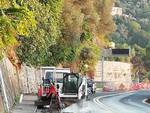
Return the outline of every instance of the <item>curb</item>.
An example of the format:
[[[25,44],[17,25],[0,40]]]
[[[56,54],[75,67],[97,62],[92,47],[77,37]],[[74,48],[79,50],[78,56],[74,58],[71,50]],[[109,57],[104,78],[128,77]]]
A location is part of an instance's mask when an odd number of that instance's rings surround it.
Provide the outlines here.
[[[150,104],[145,101],[149,100],[147,98],[143,100],[142,103],[146,104],[146,105],[150,106]]]
[[[23,94],[21,94],[20,98],[19,103],[21,103],[23,99]]]
[[[33,113],[36,113],[37,111],[37,107],[36,107]]]

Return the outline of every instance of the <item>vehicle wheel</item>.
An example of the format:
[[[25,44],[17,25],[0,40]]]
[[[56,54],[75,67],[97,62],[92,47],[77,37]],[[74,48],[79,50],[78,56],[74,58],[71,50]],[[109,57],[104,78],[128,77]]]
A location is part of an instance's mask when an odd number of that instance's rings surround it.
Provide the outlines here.
[[[51,98],[49,106],[51,106],[49,108],[49,112],[52,113],[53,113],[53,110],[55,110],[55,112],[62,110],[61,109],[60,103],[59,102],[58,97],[55,96]]]
[[[90,95],[87,95],[86,97],[86,101],[89,101],[90,99]]]
[[[38,105],[37,108],[39,109],[41,109],[45,106],[41,105]]]
[[[86,95],[85,97],[85,92],[81,97],[81,99],[85,99]]]
[[[95,94],[97,92],[95,91],[92,93]]]

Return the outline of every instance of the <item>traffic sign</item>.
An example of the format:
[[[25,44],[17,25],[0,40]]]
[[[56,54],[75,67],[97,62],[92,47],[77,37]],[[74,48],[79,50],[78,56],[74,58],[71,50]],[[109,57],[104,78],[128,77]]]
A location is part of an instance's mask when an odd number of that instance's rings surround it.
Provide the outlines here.
[[[128,49],[103,49],[102,52],[102,56],[105,57],[111,57],[116,56],[114,57],[125,56],[129,56],[130,54],[130,50]]]
[[[129,53],[129,49],[112,49],[112,55],[115,56],[129,56],[130,52]]]

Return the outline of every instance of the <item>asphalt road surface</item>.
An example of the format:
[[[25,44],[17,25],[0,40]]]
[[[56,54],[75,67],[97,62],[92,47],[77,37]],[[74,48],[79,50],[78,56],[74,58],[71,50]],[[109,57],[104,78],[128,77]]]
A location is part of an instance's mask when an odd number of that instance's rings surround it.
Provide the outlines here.
[[[143,90],[141,91],[126,93],[121,94],[123,93],[112,94],[100,96],[97,94],[95,98],[91,99],[90,101],[86,101],[84,100],[76,104],[74,104],[63,110],[62,109],[62,113],[150,113],[150,105],[143,103],[143,100],[149,97],[150,97],[150,91],[146,90]]]

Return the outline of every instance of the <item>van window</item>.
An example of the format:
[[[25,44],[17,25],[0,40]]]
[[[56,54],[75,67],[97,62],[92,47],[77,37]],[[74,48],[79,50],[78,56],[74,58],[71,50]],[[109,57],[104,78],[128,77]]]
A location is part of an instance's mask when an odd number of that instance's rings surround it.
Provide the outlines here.
[[[53,80],[53,73],[51,72],[46,72],[45,79]]]

